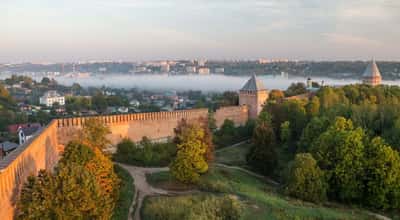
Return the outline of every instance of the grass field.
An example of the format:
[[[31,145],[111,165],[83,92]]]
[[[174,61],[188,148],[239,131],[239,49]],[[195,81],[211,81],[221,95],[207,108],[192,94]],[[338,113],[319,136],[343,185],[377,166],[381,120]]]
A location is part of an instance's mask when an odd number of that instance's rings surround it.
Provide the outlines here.
[[[135,190],[133,183],[133,179],[129,173],[128,171],[117,165],[115,165],[115,171],[121,181],[121,185],[120,189],[119,196],[117,203],[114,209],[114,213],[112,219],[115,220],[127,220],[128,218],[130,205],[131,205],[134,198],[134,194]]]
[[[335,204],[330,204],[329,207],[305,202],[287,197],[280,194],[275,186],[264,183],[266,182],[241,171],[224,168],[220,168],[212,167],[209,173],[201,177],[197,187],[205,194],[213,193],[215,195],[225,194],[239,196],[241,205],[244,207],[241,219],[335,219],[375,219],[368,215],[363,210],[346,208]],[[148,176],[148,181],[158,187],[169,187],[173,186],[175,190],[180,188],[182,184],[173,185],[175,181],[170,177],[168,172],[162,172],[153,174]],[[160,197],[148,199],[145,203],[151,203],[153,207],[160,207],[164,204],[179,203],[183,200],[187,200],[187,196],[180,196],[176,197]],[[166,209],[168,216],[173,216],[174,213],[180,213],[177,209],[188,209],[188,207],[182,204],[174,209]],[[143,210],[143,219],[153,219],[147,217],[149,212],[155,211],[149,208]],[[193,188],[195,186],[186,186],[181,189]],[[194,195],[192,199],[196,200],[198,195]],[[180,219],[178,218],[170,217],[169,219]]]
[[[226,195],[217,195],[209,193],[197,193],[190,195],[185,195],[177,197],[170,197],[166,196],[146,198],[142,211],[143,219],[160,220],[182,220],[189,219],[198,220],[202,219],[206,220],[219,219],[239,219],[241,215],[243,208],[238,197]]]
[[[221,163],[232,166],[246,167],[246,156],[251,146],[251,144],[249,143],[245,143],[235,147],[229,147],[223,148],[217,151],[215,155],[216,155],[215,161],[218,163]]]

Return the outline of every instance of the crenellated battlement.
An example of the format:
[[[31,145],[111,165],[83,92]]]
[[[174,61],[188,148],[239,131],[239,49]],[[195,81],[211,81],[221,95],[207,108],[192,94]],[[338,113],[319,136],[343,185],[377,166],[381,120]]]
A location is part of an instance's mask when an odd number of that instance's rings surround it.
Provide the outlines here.
[[[208,117],[208,109],[195,109],[170,112],[156,112],[114,115],[83,117],[53,119],[50,124],[39,132],[32,138],[23,145],[19,147],[0,161],[0,213],[1,219],[9,220],[14,218],[15,214],[15,205],[21,188],[26,179],[30,175],[36,175],[39,170],[43,169],[52,170],[58,161],[64,146],[70,141],[77,138],[80,130],[85,121],[91,118],[95,118],[106,124],[110,129],[111,133],[107,137],[113,145],[118,143],[124,138],[129,138],[134,141],[140,141],[144,135],[153,140],[159,140],[168,138],[174,136],[174,130],[181,119],[194,120]],[[227,119],[233,120],[238,125],[242,125],[248,120],[248,111],[247,106],[232,106],[218,109],[214,115],[218,126],[222,125],[223,121]]]
[[[97,119],[106,124],[113,124],[124,123],[132,121],[160,120],[190,118],[195,117],[206,116],[208,111],[207,109],[196,109],[192,110],[185,110],[169,112],[154,112],[144,113],[122,114],[116,115],[96,116],[80,117],[66,118],[56,119],[58,127],[62,127],[81,126],[85,123],[86,120],[93,118]]]

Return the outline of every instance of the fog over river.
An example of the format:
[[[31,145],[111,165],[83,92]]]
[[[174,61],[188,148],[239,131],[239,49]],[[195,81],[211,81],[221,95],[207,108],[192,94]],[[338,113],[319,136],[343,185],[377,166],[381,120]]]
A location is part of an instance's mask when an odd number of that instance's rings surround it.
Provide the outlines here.
[[[188,90],[201,90],[206,92],[215,91],[219,92],[223,91],[240,89],[251,76],[238,76],[214,75],[164,75],[160,74],[156,75],[140,75],[118,74],[108,74],[106,75],[93,75],[86,77],[79,77],[59,76],[54,78],[58,83],[66,85],[71,85],[74,83],[78,83],[82,86],[86,87],[90,86],[95,87],[99,87],[103,86],[115,88],[137,88],[143,90],[173,90],[177,91]],[[257,77],[262,80],[267,89],[286,89],[292,82],[306,82],[306,78],[302,77],[261,76]],[[323,80],[325,85],[341,85],[359,83],[359,79],[344,79],[344,80],[329,78],[316,77],[311,80],[321,83]],[[386,84],[391,84],[400,85],[400,81],[382,81]],[[36,80],[41,80],[42,77],[38,76],[32,76]],[[1,75],[0,78],[4,79],[9,76]]]

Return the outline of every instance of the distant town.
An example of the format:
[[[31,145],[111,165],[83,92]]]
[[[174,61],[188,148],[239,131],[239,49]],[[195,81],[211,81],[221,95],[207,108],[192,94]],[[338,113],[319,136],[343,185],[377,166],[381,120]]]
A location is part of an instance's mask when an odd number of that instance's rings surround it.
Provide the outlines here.
[[[204,75],[214,74],[235,75],[272,75],[313,77],[318,76],[323,77],[340,78],[361,78],[361,74],[368,61],[304,61],[292,60],[284,58],[277,59],[267,58],[261,58],[256,60],[228,60],[222,61],[202,59],[194,60],[169,60],[140,62],[108,61],[86,61],[59,63],[18,63],[0,64],[0,75],[9,75],[16,74],[34,77],[47,77],[51,78],[59,76],[84,78],[94,74],[112,74],[116,73],[123,74],[158,74],[181,75],[193,74]],[[400,78],[400,62],[390,61],[377,61],[383,77],[389,80],[395,80]]]

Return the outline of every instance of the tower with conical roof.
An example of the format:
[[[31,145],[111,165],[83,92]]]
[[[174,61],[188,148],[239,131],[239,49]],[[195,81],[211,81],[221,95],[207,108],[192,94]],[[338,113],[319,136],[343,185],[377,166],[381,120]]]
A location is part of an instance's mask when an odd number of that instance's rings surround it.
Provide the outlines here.
[[[239,92],[239,105],[244,105],[248,106],[249,118],[253,119],[257,118],[258,114],[262,111],[263,106],[267,100],[269,95],[267,88],[266,90],[261,80],[257,79],[256,75],[253,75],[246,83],[243,87]]]
[[[368,65],[364,72],[362,77],[363,79],[363,83],[369,85],[373,86],[380,85],[381,83],[382,78],[378,67],[374,59]]]

